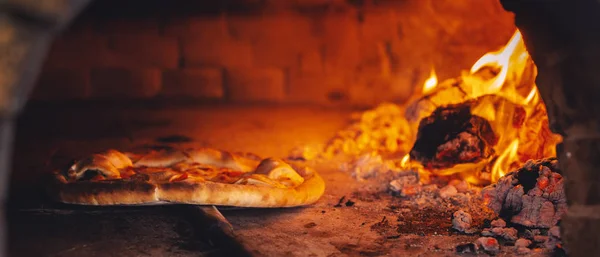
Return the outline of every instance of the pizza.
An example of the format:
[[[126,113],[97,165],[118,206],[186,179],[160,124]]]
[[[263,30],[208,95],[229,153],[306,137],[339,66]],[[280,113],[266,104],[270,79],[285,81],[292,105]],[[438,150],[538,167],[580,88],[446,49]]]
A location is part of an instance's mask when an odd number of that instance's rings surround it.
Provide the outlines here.
[[[52,194],[58,201],[71,204],[92,205],[134,205],[172,203],[227,206],[246,207],[291,207],[312,204],[322,196],[325,188],[324,182],[317,172],[308,167],[274,158],[261,159],[255,155],[233,153],[207,148],[197,149],[152,151],[140,154],[110,150],[83,158],[77,161],[69,168],[53,172]]]

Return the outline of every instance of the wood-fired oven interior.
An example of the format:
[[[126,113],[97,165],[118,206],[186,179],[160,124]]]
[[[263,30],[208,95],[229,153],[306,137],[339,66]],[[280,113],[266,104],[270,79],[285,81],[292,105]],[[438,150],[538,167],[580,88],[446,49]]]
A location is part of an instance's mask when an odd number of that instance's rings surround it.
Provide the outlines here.
[[[27,0],[11,0],[0,8],[0,45],[5,44],[14,55],[0,57],[0,86],[11,90],[0,90],[0,126],[3,137],[0,153],[10,153],[6,249],[10,256],[398,256],[410,255],[445,256],[469,253],[543,256],[568,252],[573,256],[599,251],[596,246],[578,247],[582,225],[596,227],[599,219],[585,214],[595,206],[597,176],[591,174],[595,144],[583,143],[580,138],[595,140],[595,114],[584,114],[585,106],[595,110],[595,75],[591,72],[599,38],[563,26],[594,29],[599,4],[584,0],[577,4],[497,0],[318,0],[136,1],[75,1],[71,4],[50,0],[39,6]],[[77,159],[109,149],[132,151],[195,148],[206,147],[302,162],[320,172],[327,188],[318,202],[304,207],[275,209],[219,207],[217,212],[195,205],[129,206],[81,206],[57,203],[45,189],[50,172],[69,167]],[[568,77],[585,86],[573,86],[578,95],[584,87],[594,98],[577,97],[565,91]],[[561,222],[568,205],[585,210]],[[586,185],[585,189],[563,191],[563,184]],[[569,237],[565,248],[560,232]],[[574,16],[586,21],[565,22]]]

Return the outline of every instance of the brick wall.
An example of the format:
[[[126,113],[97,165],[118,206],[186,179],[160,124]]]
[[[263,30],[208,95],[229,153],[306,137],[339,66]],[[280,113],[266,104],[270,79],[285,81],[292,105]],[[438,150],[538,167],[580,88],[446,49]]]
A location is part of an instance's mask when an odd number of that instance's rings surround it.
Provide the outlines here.
[[[198,3],[211,1],[134,1],[116,1],[102,0],[88,8],[54,43],[32,96],[34,100],[49,101],[92,99],[180,99],[217,100],[238,102],[259,101],[351,105],[371,105],[384,100],[404,101],[423,83],[433,65],[441,79],[457,76],[462,69],[467,69],[483,54],[504,44],[514,31],[512,16],[503,10],[497,0],[289,0],[232,0],[214,5]]]

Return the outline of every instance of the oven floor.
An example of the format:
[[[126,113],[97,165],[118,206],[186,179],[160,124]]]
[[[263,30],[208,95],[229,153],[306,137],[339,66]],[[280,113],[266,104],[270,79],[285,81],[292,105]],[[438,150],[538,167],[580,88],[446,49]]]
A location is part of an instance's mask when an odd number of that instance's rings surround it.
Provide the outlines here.
[[[173,141],[192,141],[177,143],[186,146],[208,146],[234,151],[251,151],[263,156],[287,156],[293,147],[324,143],[348,122],[350,111],[325,108],[294,106],[197,106],[165,109],[161,108],[31,108],[24,113],[19,123],[14,162],[13,187],[9,213],[21,213],[9,217],[12,256],[178,256],[219,254],[219,245],[212,244],[210,239],[192,237],[179,230],[189,222],[176,217],[182,209],[170,210],[171,206],[140,208],[126,212],[127,208],[105,211],[100,214],[89,214],[87,208],[59,207],[68,213],[46,213],[40,210],[49,205],[35,191],[21,190],[50,168],[67,163],[72,158],[108,148],[131,149],[144,145],[161,144],[155,139],[165,137]],[[284,209],[240,209],[222,210],[223,214],[232,224],[239,242],[255,256],[454,256],[456,244],[473,242],[476,236],[459,235],[449,231],[450,217],[436,222],[444,225],[400,232],[396,235],[382,235],[370,227],[385,218],[395,221],[395,214],[387,208],[398,199],[385,194],[362,194],[358,192],[369,191],[371,184],[358,182],[337,168],[338,164],[323,164],[316,167],[327,183],[326,191],[320,202],[308,207]],[[334,207],[342,197],[356,204],[349,206]],[[194,229],[203,230],[201,225]]]

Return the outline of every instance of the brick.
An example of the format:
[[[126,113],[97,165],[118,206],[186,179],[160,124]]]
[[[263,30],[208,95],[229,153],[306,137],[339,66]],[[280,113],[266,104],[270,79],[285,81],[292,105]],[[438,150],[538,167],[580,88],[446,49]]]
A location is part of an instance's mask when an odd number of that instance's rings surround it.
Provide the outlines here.
[[[252,45],[248,43],[225,39],[218,40],[216,39],[191,37],[192,38],[183,38],[183,54],[184,62],[186,67],[203,66],[223,66],[229,68],[243,68],[252,67],[253,63]]]
[[[167,37],[144,35],[119,35],[111,38],[111,48],[118,54],[122,56],[139,62],[143,64],[147,67],[168,68],[174,69],[178,67],[180,57],[178,41],[175,37]]]
[[[224,16],[218,16],[214,17],[191,17],[173,18],[166,22],[163,35],[170,36],[186,37],[190,35],[201,38],[215,38],[224,39],[229,38],[226,21]]]
[[[161,71],[158,69],[138,69],[106,68],[100,68],[91,70],[91,75],[92,97],[107,97],[142,98],[154,97],[160,91],[161,85]]]
[[[372,106],[385,101],[393,101],[398,103],[402,103],[406,101],[418,86],[417,83],[425,80],[419,80],[424,73],[422,74],[409,69],[401,73],[395,74],[389,77],[383,77],[378,74],[359,74],[348,86],[348,90],[350,101],[354,104],[360,106]]]
[[[32,94],[32,98],[36,100],[44,100],[49,101],[60,100],[83,99],[88,97],[91,93],[89,69],[58,69],[56,70],[43,70],[39,76],[35,87]]]
[[[231,69],[226,72],[226,87],[228,96],[230,100],[241,102],[250,102],[259,101],[276,102],[284,100],[286,95],[285,75],[283,70],[270,68],[260,69],[253,68],[249,69]]]
[[[361,60],[359,66],[360,72],[364,72],[372,74],[379,74],[379,76],[389,76],[390,72],[391,72],[393,56],[390,56],[386,48],[388,43],[384,42],[371,42],[361,41],[360,52]]]
[[[160,28],[158,19],[152,18],[147,18],[125,19],[122,18],[118,19],[110,19],[99,22],[99,28],[100,32],[110,35],[141,35],[160,36]]]
[[[322,28],[320,32],[322,38],[324,42],[325,54],[326,71],[351,70],[356,68],[360,61],[360,50],[358,22],[356,11],[349,11],[341,14],[332,14],[327,16],[322,19],[320,25]]]
[[[299,64],[298,64],[300,73],[301,72],[310,73],[322,73],[325,71],[324,66],[324,62],[322,54],[320,51],[309,51],[307,52],[301,53],[299,57]]]
[[[390,41],[397,36],[397,27],[396,23],[398,18],[396,17],[397,13],[393,10],[387,9],[376,9],[374,10],[366,11],[363,16],[363,21],[359,24],[360,32],[360,36],[362,40],[366,39],[376,41]]]
[[[598,206],[571,206],[569,211],[564,216],[561,222],[561,236],[563,240],[565,249],[570,256],[596,256],[600,255],[600,234],[591,232],[600,230],[600,219],[597,214],[599,210]]]
[[[221,69],[215,68],[191,68],[191,69],[163,71],[163,87],[160,94],[167,97],[181,97],[204,98],[224,98],[223,79],[223,73]]]
[[[306,7],[317,6],[330,5],[334,4],[336,5],[340,5],[344,4],[349,1],[343,0],[293,0],[292,2],[297,6]],[[272,0],[270,1],[277,2],[281,2],[276,0]]]
[[[289,83],[289,94],[288,98],[290,102],[319,104],[337,104],[346,103],[348,99],[347,85],[350,83],[349,79],[342,74],[333,75],[333,74],[326,75],[321,73],[303,73],[301,74],[294,74],[290,76]]]
[[[228,20],[229,28],[232,38],[245,42],[251,42],[253,47],[253,53],[255,57],[254,62],[258,67],[290,67],[294,65],[301,51],[316,50],[320,47],[320,40],[313,34],[312,27],[312,21],[307,17],[296,14],[288,13],[281,13],[262,17],[254,16],[235,17]]]
[[[75,36],[68,34],[60,37],[54,41],[45,61],[45,67],[51,69],[73,69],[99,67],[137,67],[141,65],[139,62],[125,57],[109,49],[108,44],[108,38],[97,34],[80,36]]]

